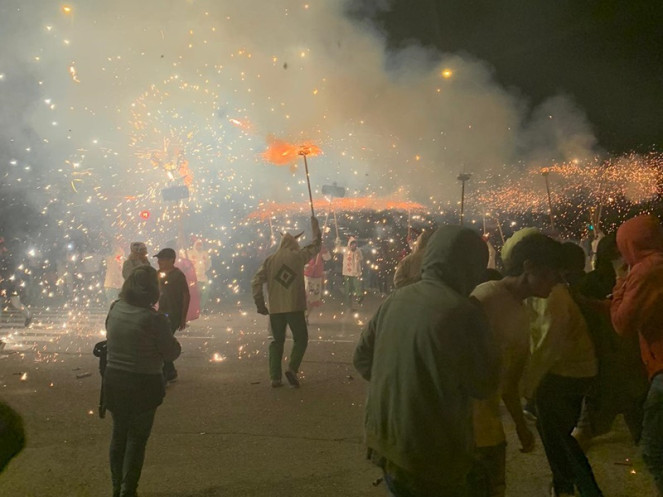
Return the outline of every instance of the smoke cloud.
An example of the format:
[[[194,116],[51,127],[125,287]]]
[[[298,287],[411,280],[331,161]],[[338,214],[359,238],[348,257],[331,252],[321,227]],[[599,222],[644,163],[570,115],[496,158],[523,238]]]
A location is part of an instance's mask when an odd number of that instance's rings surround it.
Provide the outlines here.
[[[42,0],[0,6],[0,158],[3,170],[3,189],[29,185],[37,209],[58,217],[65,226],[83,224],[147,236],[173,221],[173,212],[161,202],[160,189],[189,182],[193,212],[207,216],[198,228],[211,224],[230,224],[264,201],[306,200],[303,172],[264,163],[261,156],[271,136],[294,143],[314,141],[325,153],[309,160],[315,194],[332,181],[349,188],[350,195],[398,193],[418,202],[447,202],[457,191],[456,175],[462,171],[479,174],[507,164],[559,161],[592,155],[596,145],[589,124],[570,99],[556,95],[532,110],[524,97],[497,85],[489,66],[466,55],[440,54],[413,44],[395,52],[386,50],[385,40],[375,29],[345,15],[346,1],[328,0],[323,2],[235,0],[221,2],[196,0],[86,1],[63,5]],[[138,227],[133,218],[144,209],[152,211],[152,220]]]

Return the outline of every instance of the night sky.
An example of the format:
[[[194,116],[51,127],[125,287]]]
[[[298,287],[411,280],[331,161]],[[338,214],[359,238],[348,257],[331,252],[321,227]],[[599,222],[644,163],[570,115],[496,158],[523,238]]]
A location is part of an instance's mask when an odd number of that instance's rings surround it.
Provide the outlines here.
[[[572,98],[587,115],[602,148],[614,154],[663,148],[663,128],[660,121],[663,104],[663,2],[648,0],[627,1],[613,0],[585,1],[551,0],[394,0],[388,1],[363,0],[353,2],[352,13],[363,20],[371,19],[378,28],[386,33],[391,47],[401,47],[414,42],[437,48],[442,52],[468,54],[489,63],[495,69],[495,78],[505,86],[528,99],[533,106],[552,95],[563,94]]]

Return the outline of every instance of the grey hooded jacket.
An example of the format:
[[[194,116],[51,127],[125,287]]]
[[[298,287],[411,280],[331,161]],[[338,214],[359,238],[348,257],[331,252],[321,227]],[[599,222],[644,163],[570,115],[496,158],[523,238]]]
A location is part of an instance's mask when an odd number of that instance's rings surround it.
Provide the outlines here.
[[[414,479],[441,488],[462,484],[471,464],[473,447],[471,398],[484,398],[497,390],[499,361],[496,346],[486,318],[478,303],[468,297],[484,272],[488,258],[488,250],[479,235],[468,229],[457,226],[443,226],[433,234],[427,246],[423,263],[422,280],[394,291],[380,307],[362,334],[354,354],[354,366],[369,383],[365,419],[366,444],[386,460],[391,468],[397,467]]]

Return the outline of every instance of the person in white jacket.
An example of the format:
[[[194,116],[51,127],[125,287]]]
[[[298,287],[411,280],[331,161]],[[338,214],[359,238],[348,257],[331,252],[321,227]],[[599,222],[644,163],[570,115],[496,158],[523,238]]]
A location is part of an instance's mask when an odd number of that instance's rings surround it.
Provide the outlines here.
[[[361,252],[358,248],[356,238],[350,236],[347,246],[343,251],[343,262],[342,273],[344,282],[345,298],[345,303],[353,310],[355,305],[355,299],[360,303],[363,299],[362,274],[362,267],[363,257]]]

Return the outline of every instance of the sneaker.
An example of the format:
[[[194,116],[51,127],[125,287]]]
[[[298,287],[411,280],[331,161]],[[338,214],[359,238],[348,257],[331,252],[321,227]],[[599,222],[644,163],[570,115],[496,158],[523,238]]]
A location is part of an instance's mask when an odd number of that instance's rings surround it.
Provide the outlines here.
[[[527,421],[531,422],[532,423],[536,423],[538,419],[536,415],[531,411],[527,409],[523,409],[523,415]]]
[[[178,373],[176,371],[167,375],[165,379],[166,379],[166,382],[172,383],[177,381],[178,377]]]
[[[300,384],[296,374],[292,371],[288,370],[289,371],[286,371],[285,375],[289,383],[292,388],[299,388]]]
[[[271,387],[274,388],[278,388],[283,386],[283,384],[281,380],[280,379],[278,380],[271,380]]]

